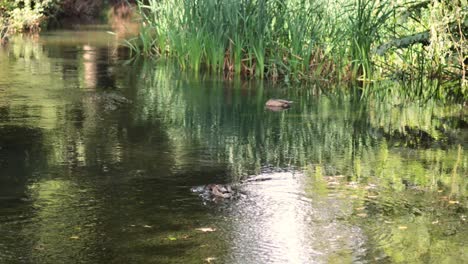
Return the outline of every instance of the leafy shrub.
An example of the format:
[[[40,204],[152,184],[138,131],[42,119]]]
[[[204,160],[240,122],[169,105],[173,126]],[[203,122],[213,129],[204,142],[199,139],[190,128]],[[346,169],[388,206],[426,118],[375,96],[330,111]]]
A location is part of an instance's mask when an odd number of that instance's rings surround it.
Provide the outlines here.
[[[21,0],[0,0],[0,16],[5,24],[7,23],[11,31],[20,32],[24,31],[37,32],[42,24],[46,23],[47,19],[46,18],[57,11],[59,7],[60,0]]]

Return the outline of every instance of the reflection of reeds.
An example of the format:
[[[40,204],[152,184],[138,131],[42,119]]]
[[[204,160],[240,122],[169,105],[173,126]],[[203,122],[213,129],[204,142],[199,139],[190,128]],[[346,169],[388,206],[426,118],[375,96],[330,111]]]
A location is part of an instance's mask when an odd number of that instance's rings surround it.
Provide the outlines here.
[[[341,174],[354,179],[365,181],[372,178],[386,179],[389,183],[409,178],[417,184],[426,186],[431,184],[426,175],[434,175],[434,168],[426,164],[443,164],[449,168],[454,166],[452,160],[457,154],[450,146],[447,130],[456,129],[456,123],[451,122],[449,117],[458,115],[458,108],[441,107],[434,103],[426,107],[413,104],[396,109],[391,102],[368,101],[352,102],[350,95],[310,96],[308,102],[299,101],[293,107],[300,109],[298,113],[288,112],[272,113],[264,109],[266,89],[261,86],[241,88],[240,83],[232,88],[225,88],[223,82],[207,82],[194,80],[190,77],[174,80],[170,77],[178,72],[168,66],[148,67],[143,75],[151,77],[138,92],[137,100],[138,108],[136,122],[150,122],[157,115],[168,130],[168,134],[176,149],[182,149],[194,141],[210,147],[210,157],[220,162],[227,162],[233,175],[239,177],[247,174],[260,172],[266,165],[277,168],[318,166],[322,168],[324,175],[336,175]],[[426,147],[410,141],[414,139],[413,131],[419,131],[430,135],[433,140],[431,145],[437,150],[427,149],[408,150],[409,148]],[[435,173],[434,177],[448,185],[450,176],[447,172]],[[417,150],[417,156],[409,161],[404,155]],[[441,145],[449,149],[446,151],[436,149]],[[468,168],[464,165],[458,169],[466,172]],[[442,123],[445,128],[444,132],[439,129]],[[393,149],[399,145],[403,150]]]

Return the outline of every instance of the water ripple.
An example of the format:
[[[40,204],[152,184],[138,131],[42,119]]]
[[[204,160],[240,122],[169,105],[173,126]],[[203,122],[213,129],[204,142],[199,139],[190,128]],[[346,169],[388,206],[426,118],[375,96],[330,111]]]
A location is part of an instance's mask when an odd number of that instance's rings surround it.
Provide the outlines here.
[[[232,263],[325,263],[335,256],[346,255],[357,260],[362,252],[364,237],[360,229],[338,220],[342,213],[339,206],[327,206],[331,203],[341,203],[341,201],[322,196],[321,201],[304,191],[307,184],[307,177],[299,173],[282,172],[260,175],[269,178],[272,180],[247,182],[242,188],[247,198],[241,199],[233,204],[229,211],[231,220],[227,227],[231,250],[227,262]]]

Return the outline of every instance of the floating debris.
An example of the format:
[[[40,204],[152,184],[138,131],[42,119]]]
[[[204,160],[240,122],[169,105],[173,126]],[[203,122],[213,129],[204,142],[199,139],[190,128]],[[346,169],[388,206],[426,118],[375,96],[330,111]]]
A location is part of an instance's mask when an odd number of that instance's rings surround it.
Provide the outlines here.
[[[217,230],[214,228],[208,227],[204,227],[202,228],[196,228],[195,230],[203,232],[213,232]]]

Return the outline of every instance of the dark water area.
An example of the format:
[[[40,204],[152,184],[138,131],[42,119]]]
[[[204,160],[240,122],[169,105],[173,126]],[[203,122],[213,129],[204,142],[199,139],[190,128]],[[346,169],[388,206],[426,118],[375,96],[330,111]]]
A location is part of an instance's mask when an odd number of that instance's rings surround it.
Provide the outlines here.
[[[183,72],[172,66],[148,61],[126,62],[126,51],[118,47],[116,38],[99,27],[72,31],[64,30],[44,33],[38,38],[14,37],[9,45],[0,49],[0,237],[0,263],[465,263],[468,259],[467,236],[468,108],[458,105],[440,105],[435,102],[404,103],[395,98],[384,101],[358,99],[349,94],[324,90],[314,86],[290,88],[265,82],[226,80],[203,74],[196,75]],[[206,199],[191,191],[193,187],[211,183],[233,183],[239,195],[235,199],[223,201]],[[286,98],[294,101],[293,108],[277,112],[265,109],[264,104],[270,98]]]

